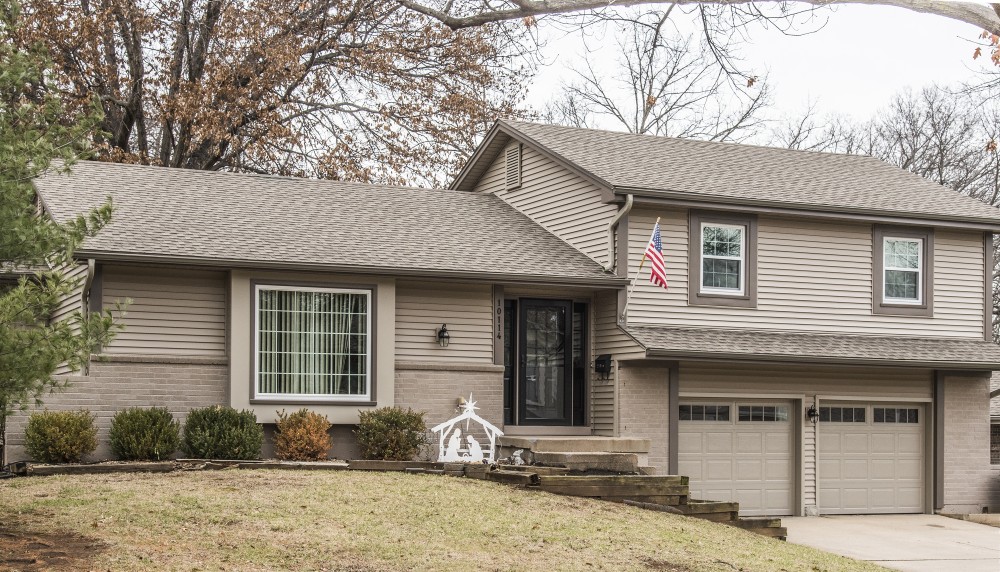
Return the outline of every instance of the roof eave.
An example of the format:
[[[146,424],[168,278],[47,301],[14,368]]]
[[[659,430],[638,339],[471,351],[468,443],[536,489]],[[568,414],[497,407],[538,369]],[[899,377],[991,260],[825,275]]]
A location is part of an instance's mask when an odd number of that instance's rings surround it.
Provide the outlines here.
[[[147,264],[168,264],[205,267],[317,272],[345,273],[369,275],[448,278],[458,280],[480,280],[516,284],[602,287],[607,288],[618,288],[628,285],[629,279],[610,276],[606,278],[570,277],[542,275],[457,271],[436,269],[398,268],[379,266],[347,265],[336,265],[313,263],[295,263],[200,257],[182,257],[166,255],[121,253],[80,248],[73,255],[78,259],[94,259],[101,262],[113,262]]]
[[[500,132],[500,121],[498,120],[492,126],[485,136],[482,142],[477,146],[469,160],[464,164],[460,172],[449,185],[448,189],[471,191],[478,181],[474,181],[469,185],[464,185],[472,170],[484,159],[484,155],[492,142]],[[489,157],[484,160],[492,161],[495,157]]]
[[[613,187],[614,194],[633,194],[636,204],[701,207],[712,206],[726,210],[761,212],[774,214],[891,223],[904,223],[908,225],[953,227],[1000,233],[1000,210],[996,219],[937,215],[930,217],[924,215],[862,209],[854,209],[847,207],[818,207],[814,205],[800,205],[767,201],[759,201],[694,194],[685,192],[625,187]]]
[[[646,353],[647,358],[702,359],[781,363],[814,363],[842,365],[853,365],[887,367],[904,367],[934,369],[988,371],[1000,371],[1000,362],[941,361],[877,359],[828,356],[808,356],[789,354],[762,354],[711,352],[654,348],[647,348]]]
[[[463,167],[459,174],[448,188],[469,191],[478,183],[478,179],[469,183],[468,176],[481,161],[493,162],[497,155],[486,155],[486,151],[497,136],[503,134],[533,148],[540,153],[570,171],[597,186],[602,191],[602,198],[606,203],[614,202],[616,198],[613,185],[580,165],[562,156],[503,120],[498,120],[489,131],[470,159]]]

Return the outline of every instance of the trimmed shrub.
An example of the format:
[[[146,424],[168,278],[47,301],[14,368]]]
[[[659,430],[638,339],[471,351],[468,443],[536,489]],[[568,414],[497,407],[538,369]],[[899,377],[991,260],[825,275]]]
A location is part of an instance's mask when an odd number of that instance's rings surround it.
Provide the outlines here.
[[[184,427],[181,448],[185,454],[193,458],[239,460],[251,460],[259,458],[263,441],[263,428],[257,422],[254,412],[248,410],[238,411],[230,407],[214,406],[189,411]]]
[[[373,460],[412,460],[427,441],[426,433],[427,429],[424,419],[425,413],[397,407],[384,407],[373,410],[361,412],[358,426],[355,431],[363,458]]]
[[[46,411],[32,413],[29,418],[25,432],[26,449],[33,460],[48,463],[79,463],[83,456],[93,452],[97,446],[97,429],[94,424],[94,415],[87,410],[73,411]]]
[[[326,416],[302,409],[289,415],[283,410],[278,413],[278,420],[276,424],[275,443],[275,453],[278,458],[283,460],[304,461],[314,461],[328,459],[328,452],[332,445],[332,440],[328,432],[331,424]]]
[[[170,458],[177,449],[180,441],[180,425],[166,408],[149,408],[151,409],[131,408],[116,413],[112,420],[110,430],[110,441],[111,449],[118,458],[124,460],[149,460],[158,461]]]

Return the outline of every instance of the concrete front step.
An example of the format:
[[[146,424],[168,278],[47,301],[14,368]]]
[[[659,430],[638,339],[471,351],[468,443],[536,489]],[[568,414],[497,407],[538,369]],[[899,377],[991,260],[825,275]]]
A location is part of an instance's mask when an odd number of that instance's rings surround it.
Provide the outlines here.
[[[635,473],[640,472],[640,460],[638,454],[628,453],[591,452],[586,453],[576,452],[534,452],[532,458],[534,463],[544,466],[563,467],[573,471],[602,471],[616,473]]]
[[[500,446],[509,448],[530,450],[535,453],[548,452],[571,453],[625,453],[648,454],[650,447],[650,440],[637,438],[622,438],[595,436],[504,436],[499,439]]]

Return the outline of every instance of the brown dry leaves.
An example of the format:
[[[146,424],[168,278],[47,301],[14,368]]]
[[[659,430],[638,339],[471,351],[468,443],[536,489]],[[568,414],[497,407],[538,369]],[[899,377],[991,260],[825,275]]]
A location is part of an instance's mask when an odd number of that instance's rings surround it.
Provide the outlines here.
[[[99,96],[106,115],[100,145],[103,159],[191,168],[237,170],[379,182],[440,181],[462,161],[475,139],[498,117],[516,116],[529,74],[524,73],[527,30],[515,24],[493,25],[457,32],[404,9],[390,0],[308,0],[294,4],[283,0],[94,0],[87,2],[24,1],[25,34],[9,39],[22,44],[39,40],[48,48],[60,71],[57,80],[77,109],[93,95]]]

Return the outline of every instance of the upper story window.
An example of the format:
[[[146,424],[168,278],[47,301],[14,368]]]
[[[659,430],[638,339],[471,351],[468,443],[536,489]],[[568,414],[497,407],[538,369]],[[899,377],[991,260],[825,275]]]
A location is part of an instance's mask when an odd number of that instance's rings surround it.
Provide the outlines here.
[[[923,239],[883,237],[884,282],[883,301],[887,302],[909,304],[920,304],[922,296],[921,286]]]
[[[371,309],[372,290],[255,285],[255,309],[254,400],[286,401],[371,401],[371,375],[372,358]]]
[[[691,211],[689,223],[689,304],[740,307],[756,307],[756,254],[757,220],[754,215],[744,215]]]
[[[745,289],[745,242],[746,226],[701,223],[701,247],[702,253],[701,276],[701,292],[728,294],[743,294]]]
[[[933,286],[933,233],[929,230],[876,226],[873,235],[873,313],[928,316],[932,316]]]

